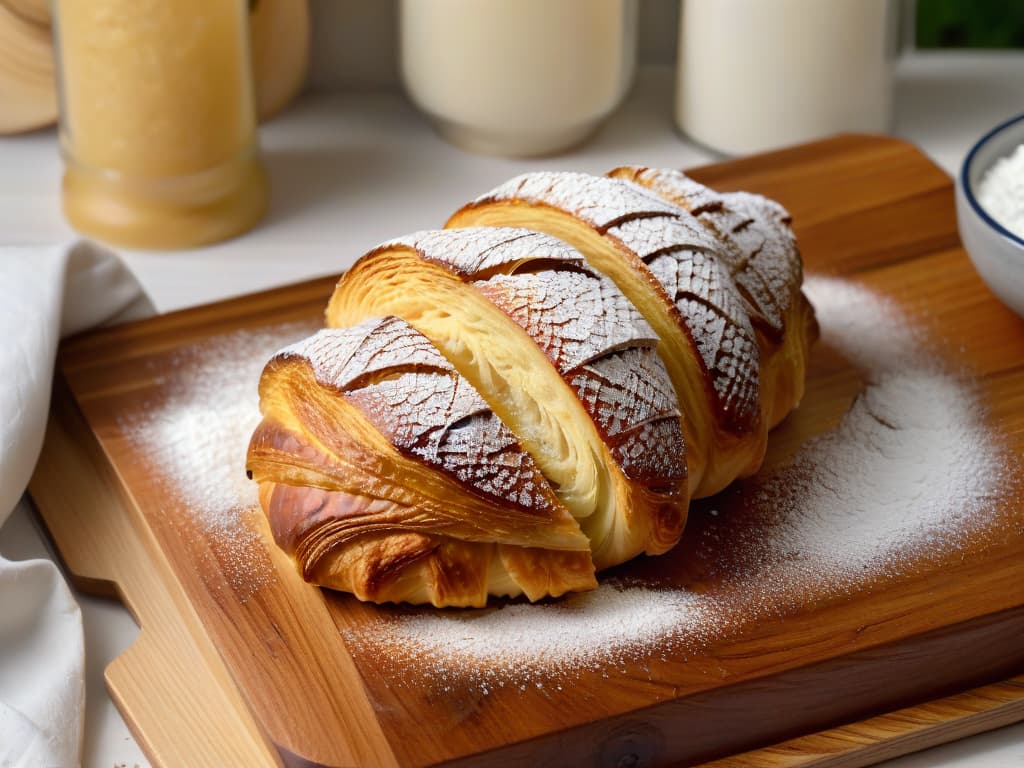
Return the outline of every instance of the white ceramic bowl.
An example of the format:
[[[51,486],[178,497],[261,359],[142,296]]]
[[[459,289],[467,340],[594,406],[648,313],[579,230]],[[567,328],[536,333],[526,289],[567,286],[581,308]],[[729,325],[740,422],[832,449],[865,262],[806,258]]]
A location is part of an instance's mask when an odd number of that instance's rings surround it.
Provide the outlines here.
[[[973,147],[964,162],[956,184],[956,204],[959,230],[962,241],[977,271],[995,294],[1020,316],[1024,317],[1024,240],[1001,225],[983,208],[976,195],[980,181],[997,160],[1012,153],[1016,146],[1024,142],[1024,113],[999,125],[983,136]]]

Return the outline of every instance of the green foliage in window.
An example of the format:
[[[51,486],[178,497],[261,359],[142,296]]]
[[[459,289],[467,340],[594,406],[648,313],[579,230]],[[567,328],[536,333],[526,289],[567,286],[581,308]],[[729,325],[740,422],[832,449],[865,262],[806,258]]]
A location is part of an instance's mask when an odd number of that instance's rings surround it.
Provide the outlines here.
[[[919,47],[970,48],[1024,48],[1024,0],[917,0],[917,43]]]

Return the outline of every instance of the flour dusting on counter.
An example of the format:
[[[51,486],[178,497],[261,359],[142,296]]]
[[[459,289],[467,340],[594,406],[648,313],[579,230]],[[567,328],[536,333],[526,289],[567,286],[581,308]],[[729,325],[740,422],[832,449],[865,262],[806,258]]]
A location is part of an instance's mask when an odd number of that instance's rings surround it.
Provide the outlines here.
[[[250,595],[273,576],[273,571],[257,532],[246,518],[258,506],[257,487],[245,474],[245,457],[250,436],[260,420],[257,385],[263,367],[277,349],[311,331],[307,324],[286,324],[230,333],[182,351],[175,361],[176,372],[166,385],[166,398],[145,411],[121,419],[121,428],[147,461],[158,469],[167,491],[185,503],[189,519],[204,528],[222,571],[240,595]]]

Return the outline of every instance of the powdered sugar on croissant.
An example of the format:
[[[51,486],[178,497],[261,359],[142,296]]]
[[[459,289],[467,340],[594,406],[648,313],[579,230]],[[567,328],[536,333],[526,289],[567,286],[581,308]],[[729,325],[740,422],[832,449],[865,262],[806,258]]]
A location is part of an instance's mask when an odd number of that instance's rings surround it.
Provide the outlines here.
[[[707,228],[685,210],[633,182],[578,173],[541,172],[516,177],[462,208],[448,221],[448,227],[503,226],[515,225],[543,231],[570,243],[582,253],[591,267],[610,277],[650,323],[660,338],[660,353],[670,375],[684,420],[691,487],[698,496],[716,492],[737,477],[755,472],[763,459],[767,431],[759,399],[760,351],[742,295],[719,254],[723,246]]]
[[[579,252],[552,237],[526,230],[485,228],[420,232],[383,244],[358,262],[339,284],[326,312],[329,325],[344,325],[377,313],[401,316],[433,342],[516,433],[587,534],[597,567],[606,567],[642,552],[661,553],[677,541],[687,511],[685,445],[673,391],[655,348],[657,340],[648,323],[611,281],[588,268]]]
[[[800,292],[799,257],[784,208],[744,192],[721,195],[673,173],[626,167],[614,172],[632,180],[567,173],[536,173],[513,179],[455,213],[445,229],[413,233],[371,249],[339,282],[325,313],[330,329],[283,351],[269,363],[261,384],[262,423],[253,438],[248,459],[276,538],[310,581],[378,601],[430,602],[435,605],[482,605],[489,595],[553,596],[594,586],[594,571],[673,547],[681,535],[691,494],[706,495],[759,468],[769,427],[790,411],[802,392],[807,347],[816,334],[812,310]]]
[[[747,299],[747,308],[753,319],[778,337],[783,333],[786,315],[799,293],[802,269],[801,262],[792,231],[789,227],[790,215],[780,204],[765,197],[747,192],[719,193],[693,180],[680,171],[672,169],[655,169],[638,166],[624,166],[611,171],[610,176],[636,182],[693,214],[721,243],[720,256]]]
[[[456,477],[459,481],[499,501],[550,514],[553,499],[530,457],[520,448],[514,436],[493,413],[474,388],[450,366],[429,341],[395,317],[374,320],[346,329],[327,329],[278,353],[284,358],[297,357],[309,362],[318,383],[346,392],[346,396],[396,448]]]
[[[351,328],[325,330],[278,353],[268,365],[260,390],[264,418],[251,443],[248,466],[261,488],[276,539],[295,556],[305,576],[344,580],[341,585],[367,600],[403,600],[417,595],[436,604],[482,604],[489,593],[540,596],[593,585],[589,543],[516,439],[474,390],[422,335],[397,318],[374,318]],[[555,580],[503,564],[527,559],[539,563],[551,558],[568,567],[569,579]],[[447,563],[475,576],[463,583],[449,577],[421,583],[409,575],[442,570]],[[349,566],[353,555],[366,559],[371,552],[378,558],[375,567],[364,561],[355,571]]]

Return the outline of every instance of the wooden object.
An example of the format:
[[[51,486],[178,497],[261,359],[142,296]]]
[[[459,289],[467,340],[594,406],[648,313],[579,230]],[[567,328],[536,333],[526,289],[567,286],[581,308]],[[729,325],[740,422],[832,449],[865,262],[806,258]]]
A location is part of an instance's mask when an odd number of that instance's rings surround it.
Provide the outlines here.
[[[0,0],[0,5],[5,5],[12,11],[26,21],[37,25],[46,28],[50,26],[51,20],[49,4],[46,0]]]
[[[175,491],[159,484],[161,469],[134,453],[118,419],[160,401],[181,366],[181,350],[238,329],[318,317],[334,282],[324,279],[90,334],[63,345],[54,421],[31,491],[72,572],[86,578],[115,580],[142,624],[144,637],[177,632],[177,645],[168,641],[162,662],[184,669],[171,694],[143,694],[130,680],[154,681],[147,665],[115,662],[109,685],[156,760],[168,734],[154,730],[171,716],[184,718],[206,738],[218,739],[216,718],[232,718],[232,749],[272,744],[286,765],[423,765],[454,760],[457,764],[688,765],[795,738],[779,747],[730,758],[729,766],[854,765],[934,743],[1021,717],[1019,682],[954,696],[941,704],[873,716],[1005,678],[1024,669],[1024,540],[1021,499],[1013,498],[990,513],[1008,524],[1004,538],[922,566],[905,578],[881,578],[849,599],[805,594],[800,610],[711,643],[705,651],[619,665],[575,679],[559,693],[509,686],[486,695],[452,686],[395,686],[395,661],[348,649],[340,630],[370,626],[388,611],[305,585],[272,545],[252,554],[272,563],[278,578],[243,596],[224,572],[224,556],[196,522],[176,512]],[[1024,324],[995,300],[976,276],[957,240],[950,179],[911,146],[889,139],[849,136],[697,170],[694,176],[721,189],[748,189],[776,197],[792,211],[809,271],[844,274],[895,298],[939,343],[957,367],[973,373],[988,413],[1018,457],[1024,450]],[[772,437],[770,463],[838,419],[857,390],[857,376],[828,350],[814,356],[804,404]],[[676,553],[627,565],[622,573],[656,574],[670,582],[713,590],[695,553],[706,516],[696,515]],[[181,611],[183,633],[147,613],[149,601]],[[150,578],[163,580],[166,597],[150,598],[140,585]],[[209,705],[183,691],[193,685],[222,695]],[[196,672],[200,659],[210,666],[216,685]],[[863,723],[811,737],[806,735],[868,717]],[[201,764],[206,755],[199,747],[188,764]],[[238,706],[229,676],[249,710]],[[179,734],[180,750],[196,739]]]
[[[31,130],[56,122],[58,111],[54,51],[50,30],[45,20],[48,16],[47,4],[32,0],[0,0],[0,135]]]
[[[196,614],[176,585],[167,562],[150,533],[130,516],[131,502],[67,392],[58,385],[42,453],[32,484],[34,498],[45,508],[60,508],[60,523],[50,528],[78,587],[85,591],[115,596],[122,600],[142,628],[138,640],[108,666],[105,675],[109,690],[154,766],[198,765],[198,755],[210,766],[244,765],[261,768],[279,765],[276,754],[252,718]],[[40,487],[43,477],[62,478],[59,482]]]
[[[699,768],[858,768],[1024,720],[1024,676],[871,718],[864,721],[801,737],[779,744],[704,764]]]

